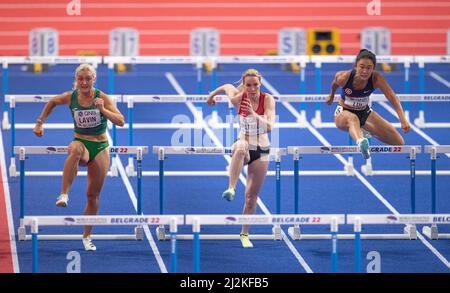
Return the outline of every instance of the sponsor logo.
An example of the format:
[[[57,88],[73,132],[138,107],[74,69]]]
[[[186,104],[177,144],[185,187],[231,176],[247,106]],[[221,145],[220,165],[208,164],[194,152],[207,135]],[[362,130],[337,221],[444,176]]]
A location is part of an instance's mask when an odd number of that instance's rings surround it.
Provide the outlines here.
[[[225,222],[228,223],[234,223],[238,220],[234,217],[232,216],[228,216],[225,218]]]
[[[347,89],[346,87],[345,92],[347,95],[351,95],[352,93],[352,89],[348,88]]]
[[[33,97],[35,98],[33,99],[37,100],[41,100],[44,98],[41,96],[37,96],[39,95]]]
[[[324,146],[320,147],[320,152],[323,153],[329,153],[331,152],[331,148],[327,146]]]
[[[76,222],[76,220],[74,218],[70,217],[65,217],[64,220],[65,223],[68,224],[72,224]]]
[[[54,147],[47,147],[46,150],[47,153],[54,153],[58,150]]]
[[[161,97],[157,96],[152,96],[152,99],[155,100],[160,101],[161,99]]]
[[[386,218],[389,223],[394,223],[398,221],[398,217],[394,215],[388,215],[390,216],[386,216],[388,217]]]

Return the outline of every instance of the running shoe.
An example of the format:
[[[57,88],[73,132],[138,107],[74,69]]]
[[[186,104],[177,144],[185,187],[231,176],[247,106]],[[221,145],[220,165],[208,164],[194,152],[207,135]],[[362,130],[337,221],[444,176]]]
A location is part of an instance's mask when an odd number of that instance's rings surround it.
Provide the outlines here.
[[[249,238],[249,234],[241,233],[240,235],[240,239],[243,247],[246,248],[253,248],[253,244],[251,242]]]
[[[228,201],[233,201],[235,196],[235,190],[233,188],[229,188],[223,192],[222,197],[224,199]]]
[[[370,156],[369,143],[367,138],[364,138],[359,141],[358,145],[363,156],[366,160],[370,158]]]
[[[85,249],[87,251],[96,251],[96,247],[92,242],[91,238],[90,236],[85,238],[83,237],[82,241]]]
[[[69,199],[68,198],[68,194],[61,194],[57,197],[56,206],[59,207],[67,207]]]

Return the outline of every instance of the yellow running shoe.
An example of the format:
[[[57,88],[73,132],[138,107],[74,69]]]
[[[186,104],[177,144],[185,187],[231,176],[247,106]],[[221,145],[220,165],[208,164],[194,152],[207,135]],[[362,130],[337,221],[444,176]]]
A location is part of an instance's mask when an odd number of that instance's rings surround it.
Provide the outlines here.
[[[249,234],[247,234],[241,233],[240,235],[240,239],[243,247],[246,248],[253,248],[253,244],[251,242],[249,238]]]
[[[232,187],[229,188],[223,192],[222,197],[224,199],[228,201],[233,201],[235,196],[235,192],[234,188],[230,188]]]

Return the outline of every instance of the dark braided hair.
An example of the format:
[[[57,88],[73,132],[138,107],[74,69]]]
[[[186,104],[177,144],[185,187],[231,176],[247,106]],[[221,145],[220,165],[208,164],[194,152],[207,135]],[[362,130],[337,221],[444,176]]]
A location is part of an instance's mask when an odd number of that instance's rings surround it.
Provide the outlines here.
[[[361,49],[356,58],[355,65],[359,60],[364,59],[370,59],[373,63],[375,67],[376,65],[376,55],[372,52],[366,49]]]

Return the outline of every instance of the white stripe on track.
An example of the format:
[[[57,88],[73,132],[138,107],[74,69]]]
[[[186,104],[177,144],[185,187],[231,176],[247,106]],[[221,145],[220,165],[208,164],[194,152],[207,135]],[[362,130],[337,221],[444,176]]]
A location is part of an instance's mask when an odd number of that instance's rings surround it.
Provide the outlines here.
[[[5,162],[4,144],[3,143],[2,132],[0,129],[0,160],[3,183],[5,202],[5,206],[6,210],[10,241],[11,250],[13,267],[14,273],[20,273],[20,268],[18,260],[17,250],[15,238],[15,233],[14,220],[12,214],[12,210],[10,196],[10,189],[9,187],[7,170]]]
[[[223,147],[223,145],[215,134],[204,120],[202,116],[198,112],[192,102],[186,102],[187,106],[194,116],[196,120],[200,122],[203,128],[208,135],[218,147]],[[314,273],[310,267],[295,247],[290,240],[282,230],[282,235],[283,239],[290,250],[307,273]],[[171,73],[166,73],[167,78],[179,95],[186,95],[186,94],[177,81]],[[266,216],[271,214],[265,205],[259,197],[257,203]],[[246,185],[246,179],[241,173],[239,178],[245,187]],[[224,157],[228,164],[230,164],[231,160],[230,156],[224,154],[223,158]]]
[[[126,188],[129,196],[132,202],[134,208],[137,212],[137,199],[128,177],[121,161],[118,157],[112,155],[112,160],[115,160],[121,177]],[[168,272],[164,262],[162,258],[158,248],[154,240],[148,225],[144,225],[143,228],[148,241],[153,252],[156,260],[162,273],[166,273]],[[112,140],[108,130],[106,132],[110,145],[112,145]]]
[[[439,82],[440,82],[449,88],[450,88],[450,82],[445,79],[436,73],[431,71],[430,74],[431,77],[435,79]]]

